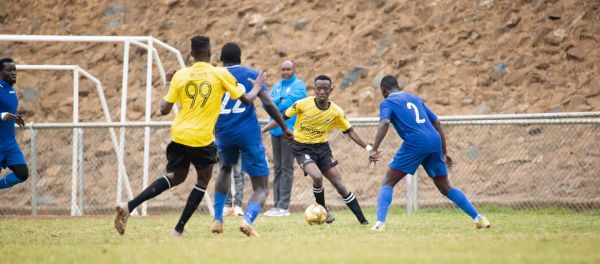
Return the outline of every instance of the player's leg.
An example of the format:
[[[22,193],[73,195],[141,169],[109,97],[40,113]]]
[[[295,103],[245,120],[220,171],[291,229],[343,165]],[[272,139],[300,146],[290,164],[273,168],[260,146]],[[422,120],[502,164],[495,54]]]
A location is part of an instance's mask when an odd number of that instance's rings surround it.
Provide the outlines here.
[[[329,163],[331,165],[325,165],[328,166],[334,165],[325,171],[327,172],[324,175],[332,184],[336,189],[336,190],[342,197],[349,209],[353,212],[360,224],[369,224],[368,220],[364,216],[357,198],[352,192],[347,189],[341,177],[341,175],[336,165],[337,161],[336,160],[335,164]],[[326,160],[332,160],[331,158]]]
[[[127,221],[130,214],[134,209],[144,202],[157,196],[167,189],[175,186],[175,183],[180,184],[187,176],[189,169],[189,162],[187,167],[182,167],[172,172],[167,172],[167,174],[158,178],[149,186],[145,189],[133,199],[131,201],[117,205],[116,210],[116,217],[114,222],[115,228],[119,234],[123,235],[125,231]]]
[[[404,150],[403,148],[400,148],[394,156],[380,188],[377,204],[377,221],[372,229],[375,230],[382,230],[386,220],[389,208],[391,204],[393,196],[393,187],[408,174],[414,174],[418,167],[426,156],[422,154]]]
[[[227,199],[227,194],[230,189],[231,185],[231,177],[232,169],[234,165],[232,164],[221,163],[219,173],[215,182],[215,185],[213,201],[214,216],[213,223],[214,221],[213,227],[211,231],[214,233],[223,233],[223,223],[224,221],[223,214],[225,203]]]
[[[464,212],[472,218],[476,224],[476,228],[486,227],[486,228],[490,227],[489,221],[481,215],[478,212],[463,192],[457,188],[451,186],[447,176],[448,174],[443,154],[440,152],[431,154],[423,161],[423,166],[430,177],[433,179],[434,183],[440,192],[453,202]]]
[[[389,168],[386,173],[379,191],[377,202],[377,220],[376,224],[373,229],[377,230],[382,229],[387,217],[388,211],[392,201],[393,195],[393,189],[396,184],[402,179],[403,179],[406,173]]]
[[[185,146],[171,141],[167,147],[166,152],[167,161],[166,170],[166,175],[162,176],[157,179],[133,199],[125,203],[120,204],[116,206],[116,215],[114,223],[116,229],[119,234],[123,235],[125,231],[127,221],[131,211],[144,202],[155,197],[164,191],[177,185],[183,182],[187,176],[189,169],[190,162],[185,155]]]
[[[240,231],[247,236],[260,236],[256,231],[252,225],[259,214],[268,194],[268,175],[263,176],[250,176],[253,192],[251,196],[243,218],[240,223]]]
[[[218,151],[220,159],[220,168],[219,173],[215,182],[214,197],[213,196],[214,216],[214,221],[212,231],[214,233],[222,233],[223,229],[222,225],[224,221],[223,216],[224,205],[227,199],[227,194],[231,188],[231,177],[233,169],[239,158],[239,147],[234,145],[229,146],[219,146]]]
[[[243,171],[247,172],[250,176],[253,192],[248,203],[244,217],[240,224],[240,231],[248,236],[259,236],[258,234],[252,226],[253,223],[259,214],[262,207],[268,195],[268,180],[269,170],[266,158],[264,146],[261,143],[256,145],[246,146],[242,147],[242,163]]]
[[[14,148],[10,148],[2,153],[0,155],[0,171],[2,167],[7,167],[12,171],[4,177],[0,179],[0,189],[9,188],[17,184],[24,182],[29,176],[28,168],[24,157],[19,147],[15,146]]]
[[[319,158],[317,154],[314,150],[315,146],[294,142],[292,149],[296,160],[299,165],[303,170],[305,176],[308,175],[311,177],[313,184],[313,193],[315,197],[316,202],[326,208],[324,193],[324,189],[322,184],[323,176],[322,172],[316,164],[315,158]]]
[[[127,211],[131,212],[137,207],[144,202],[155,197],[164,191],[180,184],[186,179],[189,169],[190,161],[185,155],[185,146],[174,142],[171,142],[167,147],[166,154],[167,160],[166,171],[166,175],[162,176],[157,179],[133,199],[127,203]]]
[[[12,171],[4,177],[0,179],[0,189],[10,188],[11,187],[17,184],[24,182],[28,177],[29,176],[28,167],[26,164],[15,164],[7,167]]]
[[[186,155],[194,166],[197,173],[197,182],[190,193],[183,211],[178,222],[177,223],[173,233],[175,235],[180,235],[183,233],[185,225],[188,221],[202,200],[209,182],[212,176],[213,165],[217,162],[217,150],[215,145],[213,144],[203,147],[190,147],[186,148]]]

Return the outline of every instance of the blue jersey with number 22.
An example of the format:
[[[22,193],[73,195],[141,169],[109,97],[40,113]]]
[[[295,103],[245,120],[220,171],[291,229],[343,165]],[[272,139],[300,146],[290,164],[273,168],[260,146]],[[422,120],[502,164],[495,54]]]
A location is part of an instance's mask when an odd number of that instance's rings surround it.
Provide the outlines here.
[[[250,145],[261,144],[260,126],[256,114],[256,109],[253,104],[249,105],[245,105],[241,101],[231,99],[229,93],[224,93],[220,115],[215,127],[217,144],[222,146],[233,145]],[[252,90],[253,85],[248,79],[256,79],[259,74],[256,70],[240,65],[234,65],[225,68],[237,79],[238,85],[242,86],[247,93]],[[264,84],[260,91],[264,91],[268,88]]]
[[[380,120],[387,119],[391,122],[398,133],[404,141],[401,147],[402,150],[419,153],[442,152],[441,139],[439,134],[432,124],[439,118],[428,108],[420,98],[412,94],[403,92],[397,92],[389,95],[380,105]]]

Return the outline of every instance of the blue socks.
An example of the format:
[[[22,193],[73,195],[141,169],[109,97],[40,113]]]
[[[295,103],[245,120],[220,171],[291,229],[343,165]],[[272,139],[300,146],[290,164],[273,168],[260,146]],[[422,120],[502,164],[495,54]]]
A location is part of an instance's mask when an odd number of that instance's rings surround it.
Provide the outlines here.
[[[0,178],[0,189],[10,188],[11,187],[17,184],[23,182],[12,172],[8,174],[3,178]]]
[[[380,189],[377,202],[377,221],[384,222],[386,218],[388,213],[388,209],[392,201],[393,193],[393,187],[388,185],[383,185]]]
[[[477,210],[474,207],[464,194],[463,192],[456,188],[452,187],[448,193],[447,197],[452,201],[461,209],[473,219],[475,219],[478,214]]]
[[[214,192],[214,220],[217,220],[223,223],[223,211],[225,203],[227,199],[227,195],[223,193],[218,192]]]
[[[257,202],[250,201],[248,205],[244,216],[245,220],[250,224],[252,224],[253,223],[260,212],[261,208],[261,205]]]

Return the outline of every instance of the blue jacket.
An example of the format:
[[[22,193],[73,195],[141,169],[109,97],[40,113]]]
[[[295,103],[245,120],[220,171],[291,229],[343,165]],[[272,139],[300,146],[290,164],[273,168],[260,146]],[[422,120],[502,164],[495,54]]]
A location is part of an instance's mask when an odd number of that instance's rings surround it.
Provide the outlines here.
[[[280,112],[283,114],[287,108],[291,107],[295,102],[306,97],[307,96],[305,83],[297,78],[295,74],[288,80],[282,80],[275,84],[272,88],[269,94],[272,100],[275,104]],[[296,119],[296,116],[295,116],[285,121],[288,128],[293,131]],[[270,131],[269,133],[274,136],[281,136],[283,133],[282,128],[278,127]]]

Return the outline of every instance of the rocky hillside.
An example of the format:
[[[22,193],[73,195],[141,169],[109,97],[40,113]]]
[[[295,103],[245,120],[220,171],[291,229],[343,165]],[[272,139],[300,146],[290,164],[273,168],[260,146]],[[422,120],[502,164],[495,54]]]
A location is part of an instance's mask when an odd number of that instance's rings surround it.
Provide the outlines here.
[[[373,0],[351,1],[318,0],[308,1],[286,0],[209,1],[193,0],[139,1],[17,0],[0,4],[0,32],[6,34],[91,35],[151,35],[179,49],[185,54],[189,53],[189,38],[198,33],[213,38],[213,63],[217,64],[218,52],[222,44],[229,41],[239,42],[243,49],[243,63],[270,72],[270,85],[279,79],[278,66],[283,59],[293,59],[297,64],[299,77],[310,84],[317,74],[327,74],[333,77],[335,84],[334,100],[352,116],[377,116],[380,97],[376,82],[385,74],[397,75],[408,91],[416,92],[441,115],[469,114],[558,112],[575,111],[600,111],[600,0],[441,0],[409,1]],[[78,64],[100,78],[105,88],[113,118],[118,118],[120,100],[122,44],[78,43],[28,43],[0,42],[0,56],[13,56],[19,63],[35,63]],[[71,75],[58,72],[27,72],[21,71],[17,87],[22,98],[22,108],[31,122],[68,121],[71,117]],[[129,98],[129,120],[141,120],[143,111],[145,51],[132,47]],[[88,82],[82,82],[81,116],[85,120],[101,120],[96,91]],[[173,56],[161,51],[161,58],[167,66],[175,66]],[[154,99],[156,103],[162,92],[159,81],[155,79]]]

